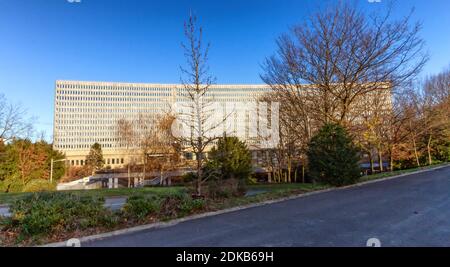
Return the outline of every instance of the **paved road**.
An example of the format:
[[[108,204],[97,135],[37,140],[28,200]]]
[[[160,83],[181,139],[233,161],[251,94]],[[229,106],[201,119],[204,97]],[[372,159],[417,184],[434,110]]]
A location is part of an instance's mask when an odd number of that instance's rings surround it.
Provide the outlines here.
[[[0,216],[7,217],[11,216],[11,215],[9,211],[9,207],[5,205],[1,205],[0,208]]]
[[[114,211],[119,210],[124,206],[127,200],[127,197],[111,197],[109,198],[105,198],[105,202],[104,206],[107,208],[109,208]]]
[[[147,230],[131,234],[122,235],[81,244],[85,246],[255,246],[365,246],[368,239],[375,237],[381,240],[381,246],[450,246],[450,166],[442,169],[411,175],[396,179],[370,184],[364,186],[334,191],[215,216],[188,221],[166,228]]]

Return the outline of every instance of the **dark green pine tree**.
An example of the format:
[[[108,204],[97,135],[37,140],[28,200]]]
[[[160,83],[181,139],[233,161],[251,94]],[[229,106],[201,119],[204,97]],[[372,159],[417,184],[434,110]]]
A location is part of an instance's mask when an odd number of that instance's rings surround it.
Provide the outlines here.
[[[236,137],[229,137],[225,136],[225,137],[218,139],[217,145],[210,151],[209,157],[209,161],[207,165],[207,170],[218,170],[221,174],[221,179],[228,179],[232,178],[239,179],[245,179],[249,177],[252,171],[251,159],[251,155],[245,143],[241,141]]]
[[[309,173],[314,180],[320,182],[336,186],[341,186],[351,184],[356,182],[360,176],[359,159],[358,152],[346,131],[342,126],[330,123],[323,126],[315,136],[310,141],[307,154],[309,162]]]
[[[99,170],[103,167],[104,163],[104,161],[101,146],[99,143],[95,143],[91,146],[89,154],[86,157],[86,164],[90,166],[92,168],[93,172],[93,173],[98,170]]]

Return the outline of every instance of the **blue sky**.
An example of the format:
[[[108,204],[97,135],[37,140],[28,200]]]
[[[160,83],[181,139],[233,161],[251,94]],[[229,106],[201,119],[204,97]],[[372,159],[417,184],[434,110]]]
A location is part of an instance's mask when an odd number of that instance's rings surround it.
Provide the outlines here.
[[[57,79],[164,83],[178,83],[180,74],[179,67],[184,61],[180,44],[183,40],[183,22],[188,17],[190,10],[198,16],[205,33],[205,39],[211,42],[210,63],[211,71],[219,83],[260,83],[261,62],[275,51],[275,37],[288,30],[289,26],[303,21],[308,14],[320,6],[333,1],[305,0],[160,0],[83,0],[79,3],[71,3],[67,0],[0,0],[0,90],[11,102],[20,102],[30,114],[38,118],[36,125],[37,130],[44,130],[50,138],[52,131],[54,84]],[[395,16],[405,16],[412,7],[416,8],[413,19],[423,22],[422,36],[426,41],[431,58],[424,70],[423,75],[436,73],[450,65],[450,0],[398,0],[395,6]],[[367,11],[375,11],[387,4],[385,0],[380,3],[371,3],[367,0],[352,0]]]

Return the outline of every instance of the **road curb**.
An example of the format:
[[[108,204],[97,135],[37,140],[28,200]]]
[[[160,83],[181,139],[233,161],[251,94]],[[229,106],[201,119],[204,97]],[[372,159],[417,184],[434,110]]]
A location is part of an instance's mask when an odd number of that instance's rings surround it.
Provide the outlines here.
[[[277,199],[269,200],[262,202],[245,205],[216,211],[197,214],[165,222],[160,222],[137,226],[94,235],[87,236],[79,238],[78,239],[81,243],[104,239],[110,237],[116,236],[124,234],[129,234],[145,230],[163,228],[175,225],[183,222],[232,212],[281,202],[310,196],[323,193],[359,187],[366,185],[395,179],[415,174],[432,171],[450,166],[449,163],[445,165],[397,175],[384,178],[376,179],[338,188],[331,188],[309,192]],[[67,241],[59,242],[51,243],[40,246],[41,247],[66,247]]]

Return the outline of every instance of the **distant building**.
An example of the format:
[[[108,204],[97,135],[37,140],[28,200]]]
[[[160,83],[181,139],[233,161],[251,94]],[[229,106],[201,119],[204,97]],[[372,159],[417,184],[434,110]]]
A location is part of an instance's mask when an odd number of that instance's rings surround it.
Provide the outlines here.
[[[185,100],[183,86],[179,84],[157,84],[106,82],[68,81],[56,81],[55,91],[54,124],[53,142],[54,148],[65,153],[70,165],[77,166],[85,165],[85,158],[92,144],[96,142],[101,144],[106,165],[117,167],[127,163],[127,156],[116,135],[117,120],[124,118],[130,120],[136,120],[140,114],[157,114],[169,108],[174,102]],[[270,91],[270,87],[266,85],[212,85],[209,93],[211,98],[218,102],[255,102],[258,97],[265,93]],[[247,125],[256,118],[249,118],[248,115],[237,118]]]
[[[98,142],[102,148],[106,166],[121,167],[130,161],[121,141],[117,136],[117,120],[124,119],[135,121],[142,113],[148,116],[159,114],[170,109],[174,103],[183,103],[186,99],[186,92],[182,84],[157,84],[109,82],[73,81],[56,81],[55,94],[53,145],[55,149],[65,153],[67,161],[73,166],[81,166],[85,164],[85,158],[94,142]],[[231,119],[243,134],[240,138],[246,141],[250,148],[258,149],[258,143],[249,132],[257,123],[259,136],[261,126],[273,130],[278,126],[273,124],[273,116],[268,111],[260,112],[266,108],[263,103],[257,101],[260,97],[272,91],[269,85],[226,85],[212,85],[207,95],[208,98],[225,105],[229,103],[244,103],[245,107],[256,105],[258,112],[247,111],[236,115]],[[373,91],[354,102],[352,109],[352,122],[354,126],[362,125],[372,117],[374,112],[389,112],[392,106],[390,89],[387,85],[379,90]],[[258,163],[261,154],[257,151],[252,151],[253,158]],[[193,158],[193,155],[186,151],[186,158]],[[279,108],[283,109],[283,103],[279,103]],[[303,92],[308,93],[308,89]]]

